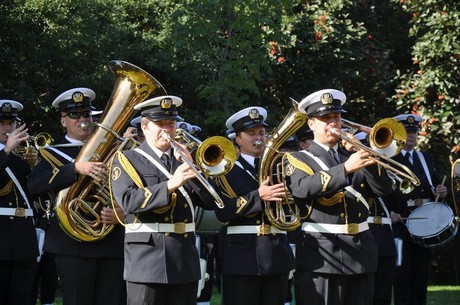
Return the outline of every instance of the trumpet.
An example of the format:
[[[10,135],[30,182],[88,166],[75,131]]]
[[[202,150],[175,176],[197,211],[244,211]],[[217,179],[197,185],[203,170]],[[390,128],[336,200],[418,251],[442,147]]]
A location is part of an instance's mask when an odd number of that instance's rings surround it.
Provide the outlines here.
[[[236,150],[232,142],[224,137],[216,136],[209,138],[202,142],[192,136],[183,130],[181,132],[185,138],[192,139],[199,145],[196,152],[196,165],[188,159],[184,152],[182,147],[175,142],[168,133],[163,133],[163,138],[168,141],[174,150],[179,154],[183,161],[187,163],[191,168],[200,182],[213,197],[216,203],[219,208],[224,208],[224,203],[213,187],[201,173],[202,172],[208,176],[215,177],[225,174],[231,170],[236,160]]]
[[[33,146],[34,147],[38,150],[47,146],[51,146],[54,141],[50,134],[45,132],[41,132],[35,136],[29,136],[29,139],[20,143],[21,144],[16,147],[15,153],[24,157],[25,157],[32,153],[33,151],[31,147]]]
[[[373,156],[372,158],[375,162],[389,171],[392,178],[399,177],[398,179],[401,183],[400,187],[408,191],[407,183],[409,182],[416,186],[420,186],[420,180],[408,167],[398,162],[394,161],[391,157],[399,153],[404,146],[407,134],[404,125],[395,119],[389,118],[378,121],[374,128],[370,128],[353,122],[342,119],[343,125],[355,130],[360,130],[369,134],[370,138],[369,140],[371,147],[368,147],[360,142],[350,138],[341,130],[333,127],[328,130],[350,144],[355,148],[365,150]]]

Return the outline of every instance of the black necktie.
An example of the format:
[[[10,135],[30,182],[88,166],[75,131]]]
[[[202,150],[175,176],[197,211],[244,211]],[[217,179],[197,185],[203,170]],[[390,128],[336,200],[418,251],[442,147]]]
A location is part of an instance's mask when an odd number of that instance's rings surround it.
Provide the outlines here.
[[[404,156],[407,161],[408,164],[412,165],[411,155],[410,152],[406,152],[405,156]]]
[[[254,158],[254,167],[257,173],[257,170],[258,172],[260,158]]]
[[[169,160],[169,155],[165,153],[164,152],[162,156],[161,157],[161,161],[162,159],[163,163],[168,171],[169,173],[171,169],[170,158]]]
[[[338,159],[338,157],[336,151],[332,148],[330,148],[329,151],[330,155],[333,157],[337,164],[339,164],[340,163]]]

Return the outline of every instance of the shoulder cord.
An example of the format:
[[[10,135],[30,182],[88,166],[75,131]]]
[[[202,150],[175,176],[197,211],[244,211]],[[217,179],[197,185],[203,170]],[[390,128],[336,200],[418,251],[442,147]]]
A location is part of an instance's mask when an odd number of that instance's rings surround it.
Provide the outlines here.
[[[21,185],[9,167],[4,168],[16,186],[20,193],[24,199],[29,210],[31,207],[28,199]],[[32,219],[33,224],[35,225],[34,217],[31,217]]]
[[[54,179],[60,170],[57,168],[63,166],[63,163],[56,158],[53,154],[46,150],[49,149],[53,151],[63,157],[70,162],[74,162],[74,159],[60,151],[54,148],[50,147],[46,148],[48,149],[42,148],[39,149],[39,152],[44,159],[50,164],[53,169],[52,171],[53,175],[48,182],[49,185]]]

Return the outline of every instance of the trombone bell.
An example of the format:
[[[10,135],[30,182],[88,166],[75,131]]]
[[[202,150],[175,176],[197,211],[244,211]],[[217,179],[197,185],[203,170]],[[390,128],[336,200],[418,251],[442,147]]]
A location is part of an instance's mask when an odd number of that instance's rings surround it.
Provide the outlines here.
[[[401,122],[393,118],[384,118],[377,122],[373,127],[369,135],[370,145],[374,151],[387,156],[392,157],[398,154],[404,147],[406,142],[407,134],[405,127]]]
[[[223,175],[230,171],[236,160],[236,150],[232,142],[224,137],[218,136],[213,136],[202,142],[197,149],[196,154],[196,164],[205,175],[212,177]]]

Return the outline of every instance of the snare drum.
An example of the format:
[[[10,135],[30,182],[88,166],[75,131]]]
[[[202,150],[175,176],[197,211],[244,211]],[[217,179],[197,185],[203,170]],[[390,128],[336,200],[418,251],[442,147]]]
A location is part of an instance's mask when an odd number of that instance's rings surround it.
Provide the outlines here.
[[[416,244],[428,248],[432,248],[444,245],[455,236],[458,230],[458,224],[451,208],[445,204],[440,202],[429,202],[415,209],[409,216],[406,222],[406,226],[412,238]]]

